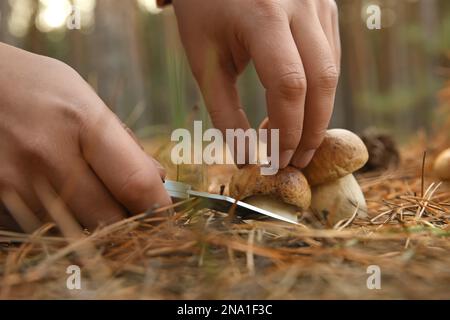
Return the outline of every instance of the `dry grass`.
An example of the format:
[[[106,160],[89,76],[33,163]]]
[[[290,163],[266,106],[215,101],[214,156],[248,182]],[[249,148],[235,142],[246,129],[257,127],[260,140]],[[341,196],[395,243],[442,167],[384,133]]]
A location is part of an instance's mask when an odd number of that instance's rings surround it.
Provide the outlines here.
[[[299,227],[271,221],[228,221],[224,213],[193,209],[193,201],[186,201],[169,210],[164,208],[153,214],[143,214],[101,229],[93,233],[63,238],[52,233],[56,226],[48,225],[31,235],[0,231],[0,298],[64,298],[129,299],[133,298],[164,299],[229,299],[376,298],[450,298],[450,186],[436,183],[429,175],[431,161],[439,148],[429,150],[428,161],[423,167],[422,156],[426,141],[418,139],[404,154],[400,169],[362,175],[359,179],[368,200],[370,219],[350,221],[337,229],[327,228],[304,221]],[[74,263],[82,267],[82,290],[67,290],[66,285],[66,268]],[[366,270],[369,265],[379,265],[382,273],[382,290],[369,290],[366,285],[367,275]],[[66,211],[61,215],[69,219]]]

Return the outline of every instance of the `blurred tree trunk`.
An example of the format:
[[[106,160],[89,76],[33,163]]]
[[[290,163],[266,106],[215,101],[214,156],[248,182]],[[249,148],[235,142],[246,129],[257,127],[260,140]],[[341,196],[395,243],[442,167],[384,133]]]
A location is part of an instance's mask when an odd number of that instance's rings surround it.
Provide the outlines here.
[[[96,71],[97,89],[99,94],[109,107],[123,119],[127,118],[136,106],[144,108],[142,116],[147,124],[151,121],[151,114],[145,98],[144,85],[144,78],[142,73],[140,40],[138,38],[138,9],[135,1],[97,0],[95,15],[95,31],[91,45],[91,52],[93,67]]]
[[[8,19],[10,14],[11,8],[8,1],[0,1],[0,41],[11,44],[13,44],[13,37],[9,34],[8,29]]]
[[[356,131],[360,130],[367,125],[360,120],[364,119],[365,107],[362,103],[361,98],[354,94],[357,93],[361,94],[365,88],[373,86],[376,79],[376,58],[373,53],[373,48],[368,41],[367,30],[365,23],[360,19],[361,1],[347,0],[338,2],[342,19],[340,21],[340,28],[342,47],[342,75],[337,96],[337,100],[341,108],[336,108],[333,122],[333,126],[341,126]]]
[[[24,49],[38,54],[47,55],[47,49],[46,44],[45,35],[39,31],[34,22],[38,16],[39,10],[39,0],[35,0],[31,2],[32,8],[32,14],[30,20],[31,22],[28,29],[27,35],[25,39],[24,45]]]
[[[425,35],[429,39],[434,38],[438,33],[438,23],[439,19],[438,10],[438,2],[435,0],[420,1],[420,13]],[[416,108],[417,112],[420,116],[413,119],[415,126],[421,126],[430,127],[430,122],[433,108],[432,107],[437,105],[437,100],[435,95],[430,95],[426,97],[424,101],[419,101],[419,104]],[[437,62],[431,54],[431,57],[425,49],[422,56],[424,60],[424,65],[423,67],[425,71],[423,77],[418,74],[418,80],[425,89],[431,92],[434,90],[433,85],[433,81],[436,72],[435,67]]]

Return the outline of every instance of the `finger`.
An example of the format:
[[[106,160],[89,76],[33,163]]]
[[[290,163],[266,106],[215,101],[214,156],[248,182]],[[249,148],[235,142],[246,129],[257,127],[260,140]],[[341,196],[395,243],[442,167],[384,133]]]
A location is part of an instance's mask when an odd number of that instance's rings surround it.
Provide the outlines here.
[[[261,123],[260,122],[259,129],[262,129],[267,130],[269,127],[269,120],[267,116],[266,119],[265,117]]]
[[[205,79],[201,79],[200,87],[212,121],[215,127],[222,131],[225,135],[226,129],[234,129],[241,128],[245,130],[250,127],[248,120],[241,105],[236,86],[236,79],[232,76],[225,73],[220,66],[216,66],[214,72]]]
[[[141,149],[145,151],[144,148],[134,133],[126,124],[122,122],[118,116],[114,114],[115,117],[120,123],[124,129]],[[160,176],[162,180],[164,180],[166,175],[166,171],[164,167],[155,159],[149,155],[148,155],[151,165],[157,166],[156,167]]]
[[[9,188],[9,189],[2,191],[0,195],[0,199],[3,203],[10,215],[17,223],[23,231],[27,233],[31,233],[38,229],[43,223],[37,218],[35,214],[22,199],[18,193],[14,189]]]
[[[57,180],[51,182],[56,186],[56,190],[78,222],[89,230],[95,230],[98,226],[107,225],[122,220],[127,216],[125,211],[109,192],[87,164],[81,157],[71,161],[65,161],[65,165],[70,164],[70,166],[62,167],[57,171],[62,173]]]
[[[313,11],[308,16],[308,22],[305,18],[294,18],[292,24],[292,31],[298,48],[304,63],[308,85],[308,93],[306,98],[304,126],[301,140],[298,148],[292,160],[292,164],[299,168],[304,168],[310,161],[322,141],[330,120],[332,113],[338,78],[338,71],[335,63],[335,59],[325,34],[323,31],[318,18]],[[303,17],[305,12],[301,12]]]
[[[263,135],[260,136],[261,142],[262,143],[266,145],[266,148],[267,156],[271,156],[271,131],[273,128],[273,126],[271,125],[268,117],[266,117],[260,124],[258,128],[260,129],[267,130],[267,134],[265,136]]]
[[[159,174],[161,179],[162,180],[164,181],[166,177],[166,173],[167,173],[165,168],[161,165],[161,163],[157,161],[157,160],[150,156],[148,156],[149,162],[150,160],[150,165],[154,165],[158,171]]]
[[[0,202],[8,213],[8,217],[16,221],[22,230],[28,233],[32,233],[44,223],[48,221],[43,207],[35,193],[30,182],[33,178],[33,166],[29,162],[27,157],[22,157],[14,160],[8,159],[14,162],[15,168],[3,167],[0,173]]]
[[[329,3],[326,3],[326,6],[321,6],[320,10],[319,19],[323,30],[330,46],[338,72],[340,72],[341,58],[341,47],[339,29],[338,14],[338,10],[335,0],[330,0]]]
[[[331,15],[331,20],[333,35],[334,44],[333,48],[335,53],[336,59],[336,64],[338,73],[340,73],[341,67],[341,59],[342,53],[340,36],[339,19],[338,6],[337,8],[336,2],[333,1],[333,3]]]
[[[114,118],[120,123],[122,127],[130,136],[137,145],[143,150],[144,150],[144,148],[135,134],[125,123],[121,121],[121,120],[117,115],[113,113]]]
[[[21,227],[9,213],[9,211],[3,206],[2,206],[0,202],[0,230],[2,229],[14,231],[18,232],[22,231]]]
[[[288,165],[300,141],[302,132],[303,114],[306,92],[306,80],[302,62],[290,30],[288,18],[282,9],[276,5],[267,5],[263,8],[265,14],[261,15],[259,23],[253,23],[243,28],[245,38],[248,43],[248,50],[253,60],[260,79],[266,90],[266,95],[269,121],[272,128],[280,130],[279,140],[280,156],[280,167],[282,168]]]
[[[246,115],[242,107],[237,88],[236,83],[237,76],[232,67],[226,67],[226,62],[221,61],[231,61],[231,57],[227,58],[221,58],[211,49],[200,50],[208,58],[202,59],[198,57],[192,59],[192,68],[198,83],[212,122],[214,126],[221,131],[224,137],[226,137],[226,129],[240,129],[247,130],[250,126]],[[245,148],[245,156],[242,162],[237,160],[237,139],[234,139],[234,148],[233,153],[235,162],[239,165],[248,162],[248,144]]]
[[[142,149],[138,146],[109,110],[103,105],[102,112],[88,119],[80,137],[83,156],[106,187],[118,201],[133,213],[143,212],[154,206],[166,206],[172,202],[164,187],[159,172]]]

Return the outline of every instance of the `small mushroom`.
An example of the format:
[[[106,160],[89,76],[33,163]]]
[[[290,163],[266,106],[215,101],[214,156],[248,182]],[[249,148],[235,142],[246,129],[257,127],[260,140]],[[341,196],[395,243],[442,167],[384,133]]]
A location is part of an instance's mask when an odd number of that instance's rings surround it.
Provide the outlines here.
[[[434,171],[437,177],[443,181],[450,181],[450,149],[447,149],[442,152],[439,155],[436,159],[434,163]]]
[[[311,190],[305,177],[300,170],[290,166],[279,170],[277,174],[273,175],[260,175],[260,166],[254,165],[248,165],[238,171],[232,176],[229,187],[230,195],[235,198],[239,199],[251,204],[278,214],[288,216],[296,215],[301,210],[306,209],[310,206],[311,200]]]
[[[361,217],[366,216],[367,208],[365,198],[359,185],[352,173],[364,166],[368,159],[368,152],[362,140],[355,134],[349,131],[342,129],[333,129],[327,131],[323,142],[316,152],[311,162],[304,170],[305,175],[312,188],[312,202],[311,209],[315,212],[324,216],[327,220],[329,224],[333,225],[341,220],[351,218],[357,209],[357,215]]]

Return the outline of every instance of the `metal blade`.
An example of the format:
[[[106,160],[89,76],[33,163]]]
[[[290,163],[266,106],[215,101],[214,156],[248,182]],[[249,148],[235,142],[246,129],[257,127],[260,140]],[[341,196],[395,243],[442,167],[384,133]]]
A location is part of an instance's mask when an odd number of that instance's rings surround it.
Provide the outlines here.
[[[261,215],[294,224],[298,224],[297,216],[295,215],[280,214],[257,207],[245,202],[241,201],[237,201],[236,199],[226,196],[195,191],[189,189],[188,194],[191,196],[205,199],[207,203],[211,206],[210,208],[220,211],[224,212],[228,212],[235,203],[236,207],[236,213],[244,218],[253,217]]]
[[[165,188],[168,193],[172,198],[177,199],[185,199],[189,198],[189,194],[187,193],[190,189],[191,191],[191,186],[187,184],[175,181],[167,180],[164,183]]]
[[[285,212],[281,213],[273,212],[273,210],[267,210],[242,201],[237,201],[236,199],[226,196],[204,192],[194,191],[190,185],[183,183],[174,181],[166,180],[164,184],[167,191],[171,197],[178,200],[193,197],[204,200],[198,203],[199,206],[216,210],[223,212],[228,212],[234,204],[235,206],[236,214],[244,218],[260,218],[261,215],[294,224],[298,224],[297,216],[294,214],[290,214]]]

